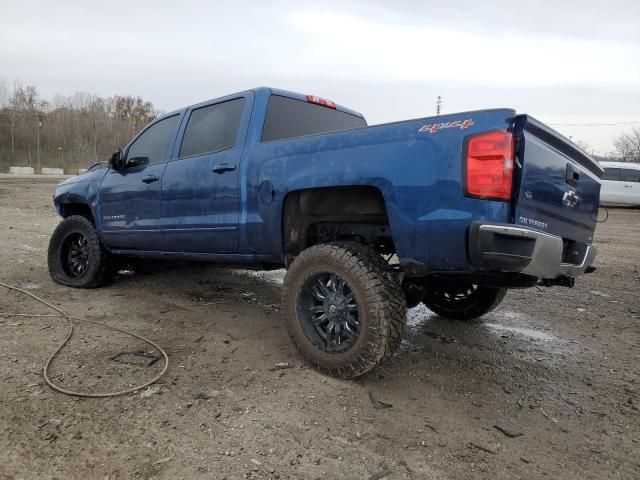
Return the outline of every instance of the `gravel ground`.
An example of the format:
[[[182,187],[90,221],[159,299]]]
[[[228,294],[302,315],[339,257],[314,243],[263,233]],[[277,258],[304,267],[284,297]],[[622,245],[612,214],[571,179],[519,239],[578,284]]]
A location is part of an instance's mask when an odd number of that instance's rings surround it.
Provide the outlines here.
[[[111,286],[95,290],[74,290],[52,283],[46,269],[46,248],[57,221],[50,199],[57,179],[1,177],[0,183],[0,281],[25,288],[73,314],[131,330],[154,339],[168,351],[171,361],[167,374],[154,387],[128,396],[108,399],[78,399],[55,393],[42,382],[41,366],[66,333],[64,321],[54,318],[0,317],[0,479],[45,478],[146,478],[435,479],[640,478],[640,210],[610,210],[608,222],[599,224],[597,272],[578,280],[576,288],[512,290],[500,308],[479,321],[468,323],[445,321],[424,308],[409,310],[409,332],[398,354],[381,368],[355,381],[339,381],[307,369],[292,347],[282,325],[278,303],[283,273],[227,270],[201,265],[149,266],[121,275]],[[142,383],[162,368],[156,352],[137,340],[93,326],[79,325],[76,335],[51,368],[56,381],[67,387],[102,392]],[[47,314],[47,309],[20,294],[0,291],[0,312]]]

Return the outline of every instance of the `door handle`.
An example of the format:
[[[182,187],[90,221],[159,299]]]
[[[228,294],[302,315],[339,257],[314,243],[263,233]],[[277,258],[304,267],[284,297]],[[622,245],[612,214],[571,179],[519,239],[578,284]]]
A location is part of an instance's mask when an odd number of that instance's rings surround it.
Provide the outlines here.
[[[148,175],[142,179],[142,182],[149,184],[158,181],[160,178],[158,176],[152,175]]]
[[[224,164],[219,164],[215,166],[212,168],[212,172],[218,174],[222,174],[228,172],[236,170],[236,166],[234,165],[223,163]]]
[[[626,187],[624,188],[632,188],[632,185],[627,184],[623,185]]]

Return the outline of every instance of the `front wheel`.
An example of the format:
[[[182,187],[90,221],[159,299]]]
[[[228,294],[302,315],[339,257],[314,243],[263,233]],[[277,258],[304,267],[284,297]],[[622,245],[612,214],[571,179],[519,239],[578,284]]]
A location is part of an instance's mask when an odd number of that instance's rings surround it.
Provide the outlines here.
[[[85,217],[76,215],[64,218],[54,231],[49,244],[48,255],[48,265],[51,278],[56,282],[64,285],[79,288],[93,288],[101,286],[109,282],[112,277],[113,264],[108,253],[102,244],[97,234],[95,227],[91,221]]]
[[[400,283],[376,252],[357,243],[341,242],[313,246],[301,253],[294,261],[287,273],[283,288],[283,306],[289,334],[298,350],[314,367],[331,375],[343,378],[353,378],[361,375],[372,369],[393,352],[401,339],[406,317],[406,305]]]
[[[446,283],[440,286],[427,286],[422,301],[428,308],[441,317],[458,320],[469,320],[477,318],[495,309],[503,300],[507,292],[507,288],[497,288],[485,287],[472,284],[450,284]]]

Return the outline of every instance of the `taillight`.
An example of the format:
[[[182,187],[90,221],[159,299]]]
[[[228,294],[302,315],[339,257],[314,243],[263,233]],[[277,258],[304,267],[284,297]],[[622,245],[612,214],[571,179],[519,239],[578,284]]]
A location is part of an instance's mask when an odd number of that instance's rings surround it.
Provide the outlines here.
[[[514,138],[510,132],[502,131],[495,131],[472,136],[466,141],[466,155],[465,160],[466,182],[465,189],[468,196],[490,199],[509,200],[511,196],[514,165]]]
[[[336,109],[336,104],[332,101],[327,99],[312,95],[308,95],[306,96],[307,102],[312,103],[333,109]]]

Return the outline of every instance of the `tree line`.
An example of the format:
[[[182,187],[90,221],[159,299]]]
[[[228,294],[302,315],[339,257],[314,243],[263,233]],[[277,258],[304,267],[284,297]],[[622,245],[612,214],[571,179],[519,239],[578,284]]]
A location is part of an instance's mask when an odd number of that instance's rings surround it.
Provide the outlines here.
[[[615,160],[625,162],[635,162],[640,163],[640,129],[633,126],[631,132],[621,135],[615,139],[614,144],[616,151]]]
[[[69,96],[56,95],[51,99],[42,98],[36,87],[15,82],[12,86],[0,80],[0,172],[6,172],[10,166],[59,167],[71,173],[80,168],[85,168],[98,161],[107,159],[114,150],[123,145],[146,124],[157,116],[158,112],[151,102],[145,101],[140,97],[116,95],[112,97],[104,98],[97,95],[79,92]]]
[[[7,172],[10,166],[54,167],[62,168],[67,172],[72,173],[79,168],[85,168],[100,160],[106,160],[115,149],[122,146],[145,125],[159,114],[151,102],[145,101],[140,97],[117,95],[105,98],[92,94],[78,92],[69,96],[56,95],[50,100],[42,98],[36,87],[17,82],[10,86],[6,81],[0,80],[0,172]],[[615,152],[605,157],[594,155],[597,160],[613,160],[629,162],[640,162],[640,129],[632,128],[631,132],[620,135],[614,140]]]

